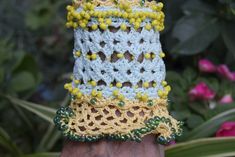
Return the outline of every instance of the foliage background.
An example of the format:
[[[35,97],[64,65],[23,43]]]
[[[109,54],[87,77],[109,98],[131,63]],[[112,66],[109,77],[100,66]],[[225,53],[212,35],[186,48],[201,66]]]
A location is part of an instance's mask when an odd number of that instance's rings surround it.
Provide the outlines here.
[[[30,156],[54,156],[59,155],[54,153],[42,154],[37,154],[41,152],[60,152],[63,141],[61,135],[54,128],[51,119],[54,115],[55,109],[62,105],[68,104],[69,97],[63,88],[63,84],[68,80],[73,68],[73,59],[72,55],[73,41],[73,34],[72,30],[67,30],[64,25],[65,23],[66,12],[65,8],[69,1],[45,0],[36,0],[32,1],[28,0],[19,1],[15,0],[2,0],[0,3],[0,93],[1,97],[0,102],[0,146],[0,156],[27,156],[24,154],[33,154]],[[171,1],[169,0],[164,2],[165,6],[166,20],[165,24],[166,28],[162,33],[161,40],[167,56],[165,61],[168,69],[167,78],[168,82],[172,85],[173,89],[170,95],[171,102],[169,108],[171,112],[176,118],[185,122],[184,129],[184,135],[176,141],[183,142],[196,139],[213,136],[221,123],[230,120],[235,120],[235,104],[220,106],[215,99],[215,102],[190,102],[188,96],[188,92],[197,82],[204,81],[217,93],[217,99],[227,93],[231,93],[234,98],[235,94],[234,82],[228,81],[214,75],[200,73],[198,69],[198,60],[201,58],[207,58],[218,64],[226,64],[233,70],[235,70],[235,2],[232,0],[177,0]],[[217,107],[210,109],[211,103]]]

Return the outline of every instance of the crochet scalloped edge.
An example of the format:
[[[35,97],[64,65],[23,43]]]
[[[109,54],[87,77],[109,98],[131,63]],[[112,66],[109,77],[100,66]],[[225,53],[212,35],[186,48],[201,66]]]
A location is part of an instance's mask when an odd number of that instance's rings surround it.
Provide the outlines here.
[[[168,137],[163,137],[165,136],[158,133],[156,137],[156,142],[163,145],[167,144],[171,141],[175,140],[175,138],[182,135],[182,128],[183,122],[178,122],[177,125],[178,128],[177,131],[173,128],[170,119],[168,118],[156,116],[147,120],[144,124],[146,125],[140,128],[131,130],[128,134],[101,134],[93,136],[85,135],[77,135],[76,132],[71,129],[66,123],[68,123],[70,117],[71,119],[75,114],[73,110],[69,107],[62,107],[57,111],[55,119],[54,117],[54,122],[57,128],[61,131],[64,136],[73,141],[82,142],[94,142],[103,139],[118,141],[129,141],[142,142],[141,138],[146,135],[149,134],[156,132],[157,128],[162,124],[166,125],[171,128],[172,134]]]

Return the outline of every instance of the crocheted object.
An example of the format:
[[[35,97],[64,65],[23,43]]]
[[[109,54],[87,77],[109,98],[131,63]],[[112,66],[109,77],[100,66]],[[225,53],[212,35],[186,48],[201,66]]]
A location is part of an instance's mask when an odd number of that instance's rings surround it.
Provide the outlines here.
[[[72,94],[72,100],[70,106],[59,109],[54,120],[59,129],[63,131],[64,135],[73,140],[80,141],[95,141],[104,138],[119,140],[129,140],[140,141],[143,136],[147,134],[156,134],[158,142],[164,144],[172,140],[182,132],[180,127],[181,123],[172,118],[167,111],[167,96],[171,89],[165,80],[165,66],[162,58],[166,55],[162,51],[159,39],[159,31],[163,29],[163,23],[164,15],[161,11],[162,3],[140,2],[128,0],[124,3],[119,0],[120,4],[113,1],[93,0],[95,5],[81,1],[76,1],[74,6],[67,7],[68,11],[68,19],[67,26],[75,28],[75,44],[73,53],[75,58],[75,63],[72,81],[64,86]],[[148,6],[146,7],[134,7],[136,6]],[[152,4],[151,8],[147,7]]]

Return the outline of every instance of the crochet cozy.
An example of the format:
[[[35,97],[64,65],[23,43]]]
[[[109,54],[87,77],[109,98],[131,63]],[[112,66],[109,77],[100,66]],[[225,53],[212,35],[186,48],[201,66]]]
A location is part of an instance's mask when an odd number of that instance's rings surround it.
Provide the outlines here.
[[[71,93],[71,104],[67,107],[60,107],[54,120],[56,125],[63,133],[67,137],[72,140],[79,141],[96,141],[100,139],[141,141],[142,137],[148,134],[156,134],[156,141],[162,144],[166,144],[180,135],[182,131],[180,127],[181,123],[172,118],[169,114],[167,108],[168,101],[167,96],[171,89],[165,80],[165,66],[163,60],[166,54],[162,52],[161,44],[159,38],[159,31],[164,30],[164,13],[161,11],[163,6],[161,2],[158,3],[141,0],[90,0],[89,2],[84,0],[76,0],[72,5],[67,7],[68,13],[66,26],[74,29],[75,42],[73,51],[75,62],[72,79],[72,82],[65,84],[65,88]]]

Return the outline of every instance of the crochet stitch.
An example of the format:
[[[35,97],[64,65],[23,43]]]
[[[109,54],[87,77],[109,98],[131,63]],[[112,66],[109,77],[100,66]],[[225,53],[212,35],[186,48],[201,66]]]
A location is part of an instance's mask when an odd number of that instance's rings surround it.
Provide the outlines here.
[[[74,33],[75,41],[73,53],[75,60],[72,82],[65,85],[65,88],[72,94],[72,100],[69,107],[59,109],[54,120],[56,125],[63,131],[64,135],[73,140],[80,141],[95,141],[104,138],[123,141],[128,140],[140,141],[143,136],[149,134],[156,134],[158,142],[164,144],[172,140],[182,132],[180,127],[182,123],[177,121],[170,116],[167,110],[167,96],[171,89],[165,80],[165,66],[163,60],[165,55],[162,51],[159,39],[159,30],[162,30],[162,19],[164,14],[158,8],[161,4],[155,4],[152,9],[143,4],[131,6],[131,4],[114,3],[107,5],[103,5],[103,1],[96,0],[96,6],[82,1],[76,1],[74,7],[68,6],[68,21],[67,26],[75,28]]]

